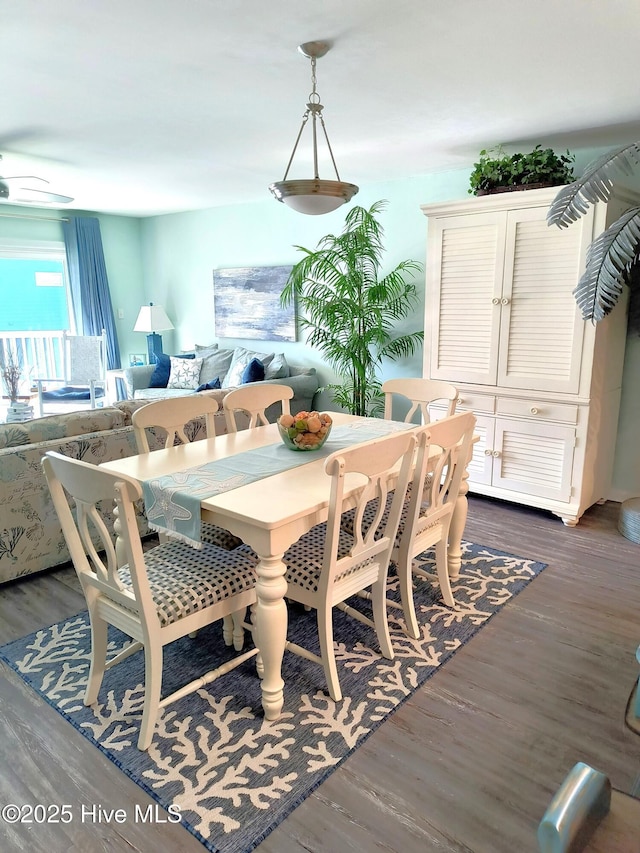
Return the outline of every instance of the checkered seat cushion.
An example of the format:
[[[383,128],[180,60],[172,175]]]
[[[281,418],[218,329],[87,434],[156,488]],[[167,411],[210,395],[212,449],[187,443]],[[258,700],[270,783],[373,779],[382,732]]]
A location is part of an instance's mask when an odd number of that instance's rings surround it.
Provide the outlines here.
[[[326,533],[326,524],[322,523],[312,528],[287,550],[283,558],[287,568],[285,577],[286,581],[312,591],[317,591],[320,577]],[[353,537],[344,530],[340,530],[337,556],[339,560],[348,554],[353,545]],[[347,573],[336,576],[336,581],[342,579]]]
[[[171,541],[159,545],[145,553],[144,557],[149,585],[161,625],[166,626],[174,623],[180,619],[236,594],[255,587],[255,560],[242,551],[228,551],[206,542],[200,551],[182,542]],[[119,570],[120,579],[126,588],[133,591],[129,569],[125,566]]]
[[[223,528],[202,521],[201,528],[201,539],[204,543],[208,543],[219,547],[226,550],[232,550],[243,544],[242,540]]]

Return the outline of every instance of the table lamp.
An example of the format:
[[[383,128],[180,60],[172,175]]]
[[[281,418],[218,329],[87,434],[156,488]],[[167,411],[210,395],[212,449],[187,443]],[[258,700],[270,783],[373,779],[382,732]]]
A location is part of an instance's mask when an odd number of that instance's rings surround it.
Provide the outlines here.
[[[140,310],[134,327],[134,331],[139,332],[148,332],[147,339],[149,364],[155,364],[157,361],[157,356],[163,352],[162,347],[162,336],[156,332],[175,329],[162,306],[156,305],[149,303],[149,305],[143,305]]]

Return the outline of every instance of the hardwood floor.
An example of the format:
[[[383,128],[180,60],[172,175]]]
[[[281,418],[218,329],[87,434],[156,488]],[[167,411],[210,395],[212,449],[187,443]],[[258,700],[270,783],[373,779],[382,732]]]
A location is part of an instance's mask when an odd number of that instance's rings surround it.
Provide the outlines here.
[[[536,827],[554,791],[574,764],[581,760],[606,773],[616,789],[640,794],[640,738],[624,727],[625,705],[639,670],[634,655],[640,641],[640,546],[623,538],[616,529],[619,504],[609,503],[591,508],[576,528],[568,528],[548,513],[486,499],[471,498],[465,539],[548,563],[548,568],[388,720],[257,848],[262,853],[292,853],[296,851],[367,851],[507,853],[537,851]],[[0,671],[0,803],[70,803],[75,817],[73,823],[30,827],[0,823],[0,850],[56,853],[64,851],[157,851],[202,853],[203,847],[181,827],[171,824],[80,822],[81,805],[95,804],[132,811],[136,803],[145,808],[151,800],[3,665]],[[72,570],[64,569],[0,587],[0,645],[84,609],[84,601]],[[640,853],[640,826],[635,840],[618,851]]]

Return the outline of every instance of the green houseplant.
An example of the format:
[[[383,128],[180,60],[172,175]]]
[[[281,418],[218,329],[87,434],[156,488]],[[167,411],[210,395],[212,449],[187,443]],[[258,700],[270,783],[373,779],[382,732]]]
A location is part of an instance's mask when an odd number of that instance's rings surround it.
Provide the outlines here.
[[[282,305],[288,305],[296,298],[301,311],[301,326],[309,332],[308,343],[317,348],[342,381],[327,386],[337,404],[355,415],[379,414],[383,407],[377,369],[384,358],[392,360],[413,354],[423,339],[422,330],[395,336],[394,329],[398,322],[411,315],[418,302],[416,286],[404,276],[421,270],[423,265],[411,260],[402,261],[390,273],[380,276],[383,252],[383,229],[377,218],[388,202],[382,200],[373,204],[369,210],[356,206],[349,211],[341,235],[328,234],[319,241],[316,250],[295,246],[304,256],[293,268],[281,297]]]
[[[481,195],[499,191],[506,191],[543,186],[555,186],[565,184],[573,180],[572,164],[576,158],[567,150],[566,154],[556,155],[552,148],[543,149],[538,145],[528,154],[516,153],[508,156],[501,145],[491,150],[482,149],[470,177],[470,194]]]
[[[628,210],[595,239],[589,248],[585,270],[573,294],[584,319],[598,322],[610,313],[622,294],[624,284],[637,290],[640,253],[640,207],[634,207]],[[640,162],[640,141],[613,149],[589,164],[581,177],[559,191],[548,211],[547,222],[565,228],[586,212],[591,204],[609,200],[615,175],[630,175]],[[629,315],[636,331],[640,326],[637,316]]]

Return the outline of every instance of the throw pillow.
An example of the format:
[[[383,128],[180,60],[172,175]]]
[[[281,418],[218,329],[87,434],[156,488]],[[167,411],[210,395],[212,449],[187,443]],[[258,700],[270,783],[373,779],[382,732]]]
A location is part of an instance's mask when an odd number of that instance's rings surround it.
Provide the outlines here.
[[[214,380],[219,377],[224,377],[229,369],[234,353],[233,349],[221,349],[219,350],[202,350],[198,351],[198,357],[203,358],[203,363],[201,368],[200,383],[203,384]]]
[[[199,385],[195,390],[199,392],[207,390],[215,390],[221,388],[220,380],[217,376],[216,379],[212,381],[205,383]]]
[[[189,389],[193,390],[198,386],[201,366],[204,359],[199,358],[187,359],[178,357],[170,357],[171,367],[169,379],[167,386],[168,389]]]
[[[238,386],[242,384],[242,376],[245,369],[253,358],[260,360],[266,369],[275,355],[272,353],[266,354],[248,350],[242,347],[236,347],[233,352],[233,357],[227,373],[222,382],[222,387],[225,388]]]
[[[265,376],[265,369],[263,364],[258,358],[253,358],[245,368],[242,375],[242,384],[246,384],[264,380]]]
[[[205,351],[212,352],[218,350],[218,343],[214,343],[210,345],[200,345],[196,344],[194,348],[197,355],[201,356],[205,354]]]
[[[170,356],[163,354],[157,355],[156,365],[150,379],[149,388],[166,388],[170,377],[171,367]],[[195,358],[195,354],[184,354],[175,358],[191,359]]]
[[[278,353],[273,356],[273,358],[265,369],[265,380],[283,378],[290,376],[290,369],[283,353]]]

